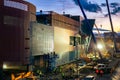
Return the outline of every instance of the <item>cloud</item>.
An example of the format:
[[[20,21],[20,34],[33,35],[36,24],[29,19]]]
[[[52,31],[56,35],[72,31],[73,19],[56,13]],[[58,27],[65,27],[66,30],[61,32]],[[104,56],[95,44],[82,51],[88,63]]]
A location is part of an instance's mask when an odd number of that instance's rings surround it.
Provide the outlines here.
[[[114,2],[115,3],[111,3],[109,4],[111,13],[113,15],[117,15],[117,13],[120,13],[120,3]],[[107,7],[106,3],[102,3],[101,6],[102,7]],[[109,16],[107,15],[109,14],[105,14],[105,17]]]
[[[111,13],[112,14],[114,15],[115,13],[115,15],[120,12],[120,7],[117,7],[116,9],[115,7]]]
[[[101,3],[101,7],[106,7],[107,6],[106,3]]]
[[[83,8],[87,11],[91,12],[95,12],[96,13],[103,10],[101,8],[97,3],[93,3],[89,1],[89,2],[86,0],[80,0],[81,3]],[[78,4],[77,0],[72,0],[74,1],[77,6]]]
[[[119,3],[113,2],[115,3],[110,3],[110,7],[114,7],[113,8],[120,6]]]
[[[115,15],[120,12],[120,4],[118,3],[111,3],[110,6],[111,7],[114,9],[112,11],[111,14]]]

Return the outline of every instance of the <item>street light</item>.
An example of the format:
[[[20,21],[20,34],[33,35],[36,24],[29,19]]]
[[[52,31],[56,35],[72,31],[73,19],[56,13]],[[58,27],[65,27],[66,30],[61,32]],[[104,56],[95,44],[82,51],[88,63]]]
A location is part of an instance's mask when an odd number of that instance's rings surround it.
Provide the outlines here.
[[[3,69],[7,69],[8,68],[6,64],[3,64]]]
[[[101,50],[102,48],[103,50],[103,45],[99,43],[97,44],[97,48]]]

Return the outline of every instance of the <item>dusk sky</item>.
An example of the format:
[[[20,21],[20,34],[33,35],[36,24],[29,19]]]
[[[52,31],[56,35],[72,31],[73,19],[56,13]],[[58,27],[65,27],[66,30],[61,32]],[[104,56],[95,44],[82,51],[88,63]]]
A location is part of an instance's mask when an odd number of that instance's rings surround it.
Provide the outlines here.
[[[78,15],[83,16],[77,2],[77,0],[25,0],[29,2],[30,2],[36,6],[37,12],[41,10],[44,11],[53,11],[58,13],[61,14],[64,12],[67,14],[74,15]],[[98,27],[99,28],[107,29],[111,30],[111,27],[109,21],[108,13],[106,4],[106,0],[80,0],[82,3],[82,5],[86,14],[87,18],[94,19],[96,19],[96,24]],[[109,2],[110,9],[113,23],[113,26],[115,31],[119,31],[120,33],[120,0],[108,0]],[[102,28],[101,26],[102,24]]]

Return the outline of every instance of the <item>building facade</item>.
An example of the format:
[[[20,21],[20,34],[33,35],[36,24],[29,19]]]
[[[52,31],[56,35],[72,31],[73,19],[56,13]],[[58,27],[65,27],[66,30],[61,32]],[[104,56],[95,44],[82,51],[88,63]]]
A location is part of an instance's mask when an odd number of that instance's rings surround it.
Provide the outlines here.
[[[35,33],[39,35],[39,36],[43,34],[44,33],[48,35],[42,36],[41,37],[41,38],[45,38],[45,36],[48,43],[50,42],[48,42],[49,40],[54,44],[50,44],[51,50],[52,51],[47,51],[47,52],[41,48],[44,48],[41,46],[40,48],[40,43],[44,43],[44,41],[39,39],[37,44],[36,42],[36,48],[37,46],[39,50],[43,50],[45,52],[39,52],[41,51],[35,52],[37,51],[32,51],[33,56],[38,55],[36,56],[46,54],[53,52],[51,53],[55,52],[59,57],[58,61],[57,59],[57,64],[56,64],[57,66],[60,65],[68,63],[71,61],[75,60],[76,56],[75,51],[75,47],[72,45],[70,45],[70,36],[76,36],[74,35],[78,34],[80,25],[80,21],[75,20],[69,17],[67,17],[63,15],[61,15],[51,11],[49,13],[49,11],[47,12],[41,12],[37,13],[36,18],[37,18],[37,22],[39,22],[36,24],[35,22],[33,26],[34,28],[35,26],[35,24],[37,25],[39,23],[39,24],[38,28],[40,29],[41,27],[41,30],[37,31],[32,30],[32,33],[37,32],[39,33]],[[37,38],[37,35],[36,35],[31,34],[34,36],[32,39],[32,40],[34,43],[33,38],[36,36]],[[50,36],[51,33],[53,35],[52,38],[49,38]],[[49,30],[53,30],[50,32],[51,31],[47,31],[47,27]],[[46,27],[42,25],[42,24],[46,25]],[[45,48],[47,49],[47,45]],[[35,29],[37,30],[39,29]],[[52,40],[53,38],[53,42]],[[35,46],[34,44],[33,46]],[[79,17],[80,19],[80,16]],[[42,32],[39,32],[40,31]],[[37,28],[37,26],[36,27]]]
[[[22,0],[1,0],[0,3],[0,38],[1,36],[0,45],[0,56],[1,56],[0,60],[0,64],[12,65],[15,64],[20,65],[24,65],[29,63],[30,43],[29,45],[30,41],[30,37],[29,34],[30,28],[29,30],[30,22],[31,21],[36,21],[36,17],[35,13],[36,11],[36,7],[32,4]]]

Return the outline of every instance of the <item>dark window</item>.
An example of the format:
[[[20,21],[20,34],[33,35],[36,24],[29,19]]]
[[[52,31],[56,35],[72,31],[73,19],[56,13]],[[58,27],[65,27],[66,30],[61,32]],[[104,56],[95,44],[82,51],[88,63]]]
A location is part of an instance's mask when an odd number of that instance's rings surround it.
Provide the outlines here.
[[[28,47],[24,48],[27,49],[31,49]]]
[[[11,16],[4,16],[4,24],[16,26],[19,26],[23,24],[22,20],[20,18]]]
[[[25,38],[25,40],[30,40],[30,38]]]

